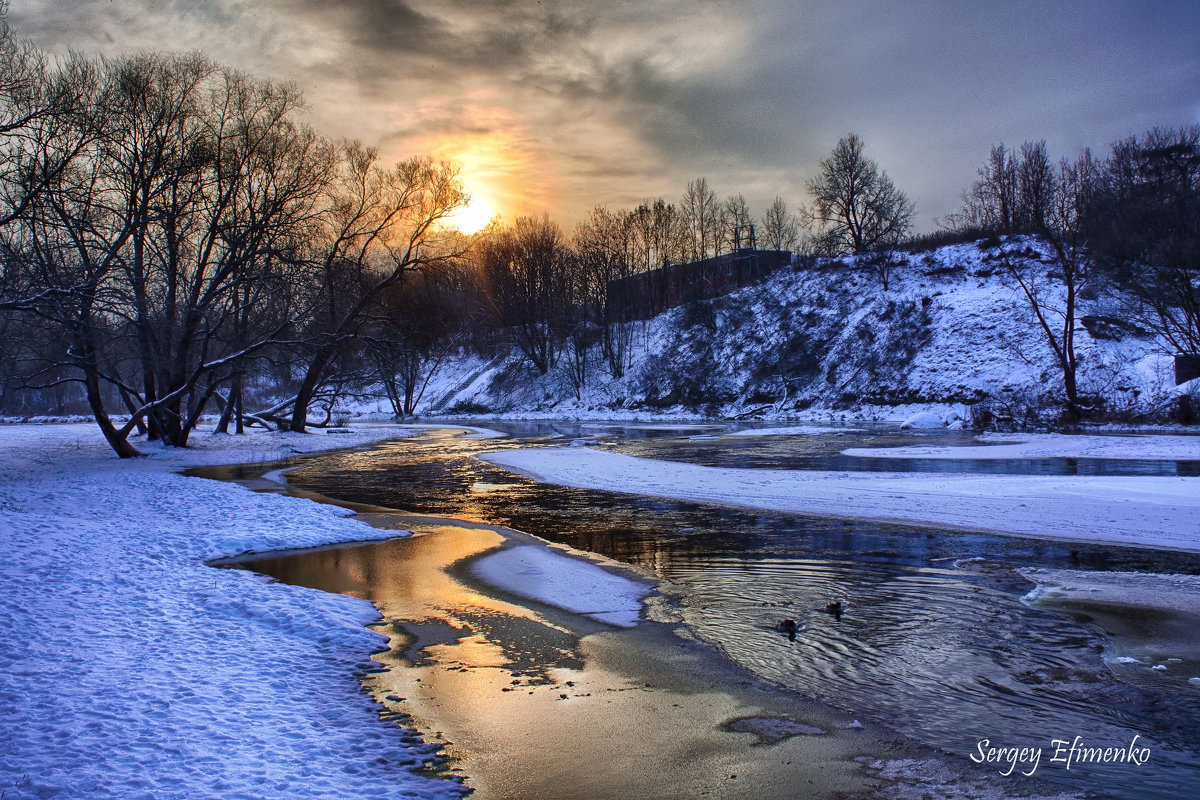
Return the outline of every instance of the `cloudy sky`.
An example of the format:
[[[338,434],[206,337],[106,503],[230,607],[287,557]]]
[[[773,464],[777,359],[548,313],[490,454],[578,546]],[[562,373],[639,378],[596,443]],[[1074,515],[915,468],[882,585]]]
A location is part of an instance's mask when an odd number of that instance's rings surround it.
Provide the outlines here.
[[[9,19],[19,34],[52,51],[114,54],[145,49],[206,51],[216,59],[261,76],[294,82],[304,90],[312,122],[327,134],[378,144],[389,159],[424,153],[458,160],[472,194],[506,218],[545,211],[569,227],[595,205],[629,206],[649,197],[678,198],[689,180],[704,175],[720,196],[743,192],[757,214],[778,194],[793,207],[806,200],[805,182],[841,135],[854,131],[864,139],[868,152],[917,205],[919,228],[933,229],[933,219],[951,211],[993,143],[1045,139],[1053,155],[1073,155],[1086,145],[1103,152],[1113,140],[1156,126],[1200,122],[1200,4],[1190,0],[1059,2],[720,0],[563,1],[531,0],[11,0]]]

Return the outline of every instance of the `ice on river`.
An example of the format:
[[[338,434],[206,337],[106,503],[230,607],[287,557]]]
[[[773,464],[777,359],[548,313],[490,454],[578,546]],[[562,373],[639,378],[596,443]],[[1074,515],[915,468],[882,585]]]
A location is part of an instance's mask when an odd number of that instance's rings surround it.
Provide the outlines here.
[[[1200,642],[1196,638],[1200,620],[1200,575],[1127,572],[1109,572],[1032,568],[1018,570],[1023,577],[1037,585],[1021,599],[1029,605],[1079,615],[1095,623],[1110,641],[1104,661],[1112,668],[1146,668],[1161,673],[1164,679],[1186,680],[1190,687],[1200,670]]]
[[[650,591],[647,585],[608,570],[590,561],[565,555],[545,547],[533,545],[517,545],[484,556],[472,564],[471,571],[480,580],[514,594],[587,616],[600,621],[623,627],[632,627],[639,621],[643,597]]]
[[[851,448],[843,451],[844,455],[875,458],[919,458],[968,460],[1007,459],[1084,458],[1130,460],[1200,460],[1200,435],[1074,435],[1052,434],[988,434],[978,437],[979,445],[919,445],[883,448]]]
[[[1200,575],[1127,572],[1108,572],[1038,568],[1024,568],[1017,571],[1025,578],[1038,585],[1022,598],[1028,603],[1037,604],[1064,599],[1084,600],[1090,603],[1137,606],[1193,614],[1200,618]]]
[[[732,432],[729,436],[740,437],[795,436],[800,436],[845,433],[860,433],[864,430],[860,428],[808,425],[794,426],[763,428],[749,428]]]
[[[538,481],[583,488],[841,518],[854,518],[1063,540],[1112,543],[1200,552],[1200,478],[1165,476],[1068,476],[972,475],[956,473],[888,473],[724,468],[640,458],[589,448],[530,448],[485,454],[482,459]]]

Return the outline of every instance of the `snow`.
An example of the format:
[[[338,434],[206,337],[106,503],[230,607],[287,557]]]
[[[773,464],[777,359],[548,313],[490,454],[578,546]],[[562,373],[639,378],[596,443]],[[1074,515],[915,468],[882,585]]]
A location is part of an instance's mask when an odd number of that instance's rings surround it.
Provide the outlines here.
[[[795,426],[748,429],[740,430],[729,434],[730,436],[743,437],[788,436],[829,434],[840,433],[860,433],[864,429],[858,428],[827,426],[800,425]]]
[[[539,375],[515,348],[489,359],[464,353],[446,360],[431,381],[418,410],[421,415],[476,416],[502,415],[512,419],[637,420],[763,419],[839,424],[849,420],[900,422],[923,411],[939,417],[938,426],[963,427],[972,420],[971,405],[985,400],[997,418],[1052,423],[1062,395],[1062,373],[1026,301],[990,251],[968,242],[905,256],[886,292],[861,259],[821,259],[781,269],[759,283],[701,305],[670,309],[650,320],[630,323],[623,331],[630,339],[629,360],[618,379],[609,373],[596,346],[589,382],[577,392],[561,366]],[[1171,348],[1134,324],[1117,299],[1106,295],[1079,299],[1075,337],[1080,395],[1100,398],[1113,417],[1164,421],[1182,393],[1200,391],[1200,382],[1174,387]],[[1053,260],[1048,247],[1031,238],[1008,243],[1032,269],[1047,270]],[[1062,288],[1044,286],[1049,305],[1062,305]],[[1104,326],[1084,325],[1087,317],[1107,320]]]
[[[1105,572],[1041,568],[1024,568],[1017,571],[1037,586],[1022,598],[1024,602],[1035,605],[1060,600],[1084,600],[1090,603],[1107,603],[1163,609],[1191,614],[1200,617],[1200,575],[1130,572]]]
[[[639,458],[594,449],[537,448],[488,453],[483,459],[538,481],[578,487],[838,518],[852,518],[1062,540],[1096,542],[1200,552],[1200,479],[1164,476],[1050,476],[878,473],[720,468]]]
[[[378,617],[368,602],[269,581],[244,570],[209,568],[206,559],[250,551],[396,536],[347,518],[345,509],[176,474],[183,467],[223,463],[261,463],[318,449],[339,448],[404,434],[402,429],[380,427],[333,436],[284,433],[193,437],[194,449],[173,451],[142,443],[147,459],[117,461],[92,425],[0,425],[0,781],[0,797],[222,798],[387,796],[444,798],[462,795],[458,784],[412,773],[434,753],[394,723],[380,718],[380,708],[362,691],[356,675],[384,639],[363,626]]]
[[[646,584],[614,573],[594,563],[533,545],[517,545],[483,556],[471,565],[471,572],[481,580],[511,593],[591,617],[597,620],[621,627],[631,627],[637,624],[640,616],[642,599],[651,589]]]
[[[927,429],[940,428],[944,427],[943,419],[939,416],[931,412],[919,412],[909,417],[900,424],[901,429]]]
[[[852,448],[842,451],[845,455],[876,458],[924,458],[965,460],[1004,459],[1085,458],[1129,460],[1200,460],[1200,436],[1158,434],[1134,436],[1042,434],[986,434],[976,438],[985,444],[972,446],[908,446],[888,448]]]

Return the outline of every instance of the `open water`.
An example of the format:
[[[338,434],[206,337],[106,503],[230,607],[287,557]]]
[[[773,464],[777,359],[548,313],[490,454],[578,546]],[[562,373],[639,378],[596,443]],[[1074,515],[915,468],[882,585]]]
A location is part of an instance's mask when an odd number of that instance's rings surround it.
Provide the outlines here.
[[[734,467],[911,471],[977,471],[1028,474],[1198,474],[1196,462],[1059,459],[987,461],[861,459],[839,454],[848,447],[969,442],[963,433],[915,434],[888,429],[781,437],[728,438],[720,428],[658,428],[530,423],[502,426],[512,438],[483,440],[438,434],[393,442],[369,450],[317,457],[288,473],[288,483],[332,497],[426,514],[499,524],[626,562],[654,576],[690,631],[766,681],[850,711],[970,764],[984,738],[994,747],[1043,748],[1037,776],[1071,791],[1123,798],[1200,797],[1200,691],[1198,649],[1200,629],[1134,604],[1072,614],[1029,605],[1022,599],[1034,586],[1016,571],[1028,567],[1200,574],[1200,557],[1132,548],[1068,545],[1035,540],[767,513],[537,484],[474,459],[476,453],[518,446],[555,446],[578,436],[598,436],[599,446],[638,456]],[[1150,760],[1143,765],[1050,764],[1054,740],[1075,741],[1091,747],[1150,747]],[[1166,670],[1111,668],[1105,663],[1132,629],[1163,659]],[[794,640],[776,630],[783,618],[797,623]],[[976,768],[993,774],[1007,765],[984,764]]]

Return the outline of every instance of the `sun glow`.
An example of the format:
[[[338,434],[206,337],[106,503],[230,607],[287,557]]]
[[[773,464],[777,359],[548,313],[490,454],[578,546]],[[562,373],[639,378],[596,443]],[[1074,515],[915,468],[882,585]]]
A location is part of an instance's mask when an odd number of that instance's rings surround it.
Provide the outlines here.
[[[468,235],[476,233],[486,227],[496,215],[495,209],[487,199],[476,192],[470,192],[470,199],[467,205],[458,209],[448,216],[447,224]]]

